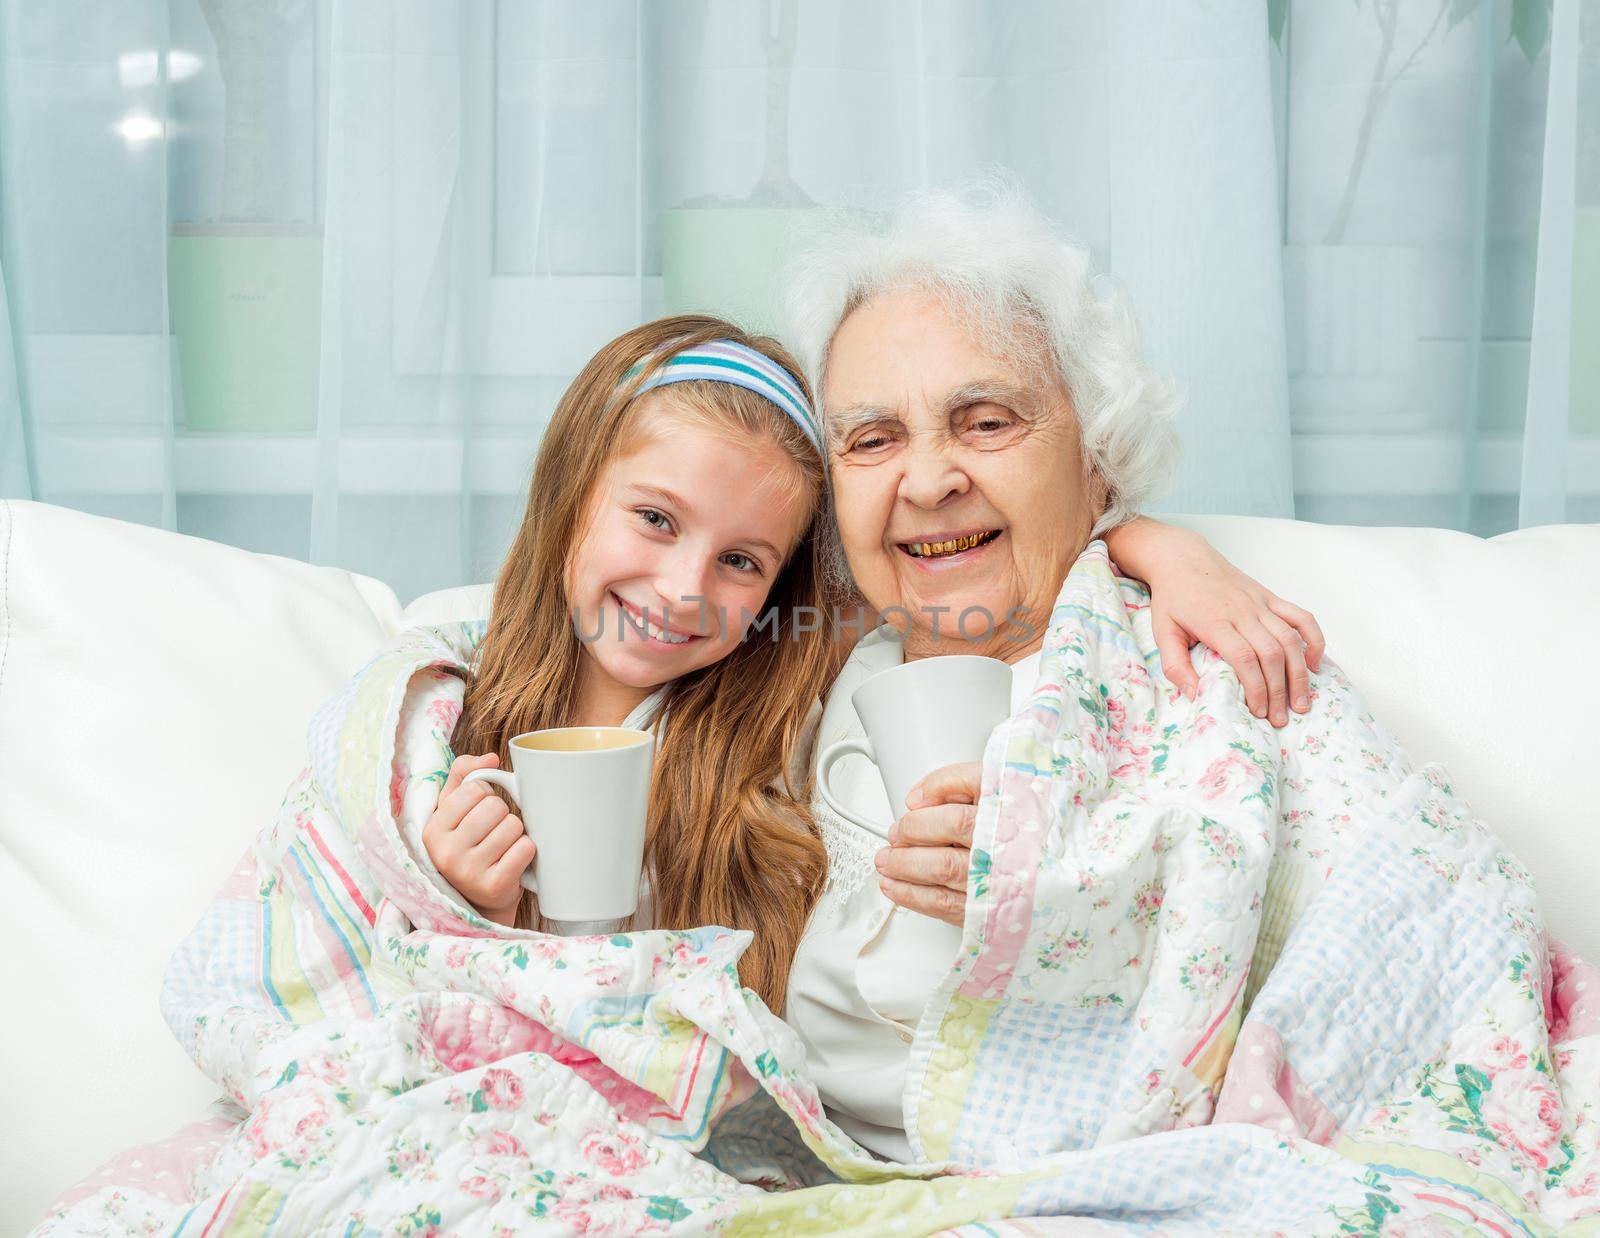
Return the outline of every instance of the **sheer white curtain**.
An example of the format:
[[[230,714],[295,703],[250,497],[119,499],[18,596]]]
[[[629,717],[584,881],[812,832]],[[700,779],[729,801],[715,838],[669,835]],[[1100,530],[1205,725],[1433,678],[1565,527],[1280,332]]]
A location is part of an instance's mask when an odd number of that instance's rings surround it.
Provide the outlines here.
[[[1587,0],[1363,0],[1344,4],[1272,5],[1284,208],[1284,256],[1297,515],[1351,523],[1429,523],[1491,535],[1523,524],[1600,519],[1600,378],[1593,361],[1600,344],[1600,76],[1596,72],[1600,6]]]
[[[1169,3],[1152,0],[410,0],[0,0],[5,73],[0,101],[0,487],[21,494],[376,574],[405,595],[491,575],[520,510],[533,451],[561,389],[591,352],[620,330],[663,312],[701,308],[769,325],[770,282],[795,213],[1009,167],[1130,293],[1155,362],[1186,386],[1184,468],[1168,508],[1496,529],[1538,519],[1595,518],[1596,382],[1588,359],[1596,252],[1594,0],[1545,0]]]

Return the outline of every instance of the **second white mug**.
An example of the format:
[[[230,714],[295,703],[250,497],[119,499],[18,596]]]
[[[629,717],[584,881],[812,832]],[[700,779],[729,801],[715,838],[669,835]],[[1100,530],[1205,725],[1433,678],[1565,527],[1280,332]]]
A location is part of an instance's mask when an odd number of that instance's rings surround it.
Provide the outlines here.
[[[1010,665],[993,657],[954,655],[919,659],[876,673],[852,692],[852,702],[867,734],[830,744],[819,761],[817,786],[822,799],[834,812],[862,828],[885,838],[893,821],[870,821],[840,802],[831,787],[831,771],[839,758],[856,752],[877,765],[895,818],[903,813],[908,792],[929,773],[946,765],[981,760],[991,732],[1010,715],[1013,673]]]

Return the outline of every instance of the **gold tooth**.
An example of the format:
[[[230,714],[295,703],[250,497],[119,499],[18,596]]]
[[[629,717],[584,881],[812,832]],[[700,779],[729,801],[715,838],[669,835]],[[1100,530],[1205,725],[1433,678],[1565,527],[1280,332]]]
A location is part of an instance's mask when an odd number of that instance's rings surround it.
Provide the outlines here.
[[[912,552],[921,556],[936,556],[957,553],[974,548],[987,542],[987,533],[980,533],[936,542],[909,543]]]

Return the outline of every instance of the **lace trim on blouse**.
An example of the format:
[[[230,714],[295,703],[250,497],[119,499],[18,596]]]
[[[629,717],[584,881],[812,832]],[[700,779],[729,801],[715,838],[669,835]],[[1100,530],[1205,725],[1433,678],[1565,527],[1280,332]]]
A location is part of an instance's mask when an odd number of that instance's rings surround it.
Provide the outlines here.
[[[812,807],[828,857],[828,871],[820,900],[841,905],[850,899],[869,878],[876,879],[875,855],[884,845],[882,840],[847,821],[834,812],[819,798]]]

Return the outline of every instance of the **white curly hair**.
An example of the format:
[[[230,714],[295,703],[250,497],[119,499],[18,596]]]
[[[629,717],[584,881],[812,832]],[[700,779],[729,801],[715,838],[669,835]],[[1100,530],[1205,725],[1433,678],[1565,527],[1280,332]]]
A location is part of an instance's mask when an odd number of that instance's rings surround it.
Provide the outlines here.
[[[1072,400],[1087,461],[1106,485],[1107,504],[1092,530],[1095,536],[1126,521],[1165,491],[1176,465],[1178,442],[1174,421],[1181,398],[1174,384],[1153,374],[1142,358],[1136,322],[1124,296],[1091,270],[1087,246],[1058,232],[1009,175],[994,173],[954,190],[916,191],[888,214],[841,210],[819,211],[800,233],[781,280],[786,340],[812,383],[819,405],[831,342],[848,313],[881,292],[926,288],[962,315],[991,350],[1008,357],[1046,345],[1048,362]]]

